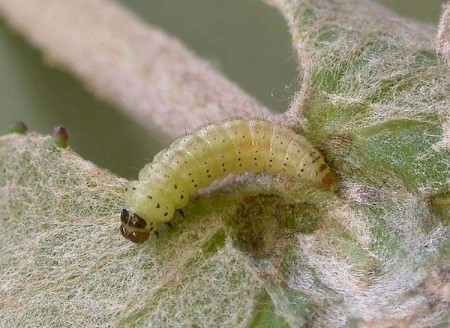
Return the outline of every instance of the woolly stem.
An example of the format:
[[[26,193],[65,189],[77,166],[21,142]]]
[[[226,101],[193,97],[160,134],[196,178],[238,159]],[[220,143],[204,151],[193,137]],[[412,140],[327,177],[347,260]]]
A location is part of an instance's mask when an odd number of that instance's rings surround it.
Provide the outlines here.
[[[120,109],[146,127],[157,127],[163,135],[173,137],[212,121],[217,122],[230,117],[251,117],[256,116],[269,118],[273,115],[269,111],[227,79],[210,64],[190,52],[181,42],[162,31],[145,23],[128,10],[113,1],[99,0],[59,0],[55,1],[39,0],[20,0],[16,1],[0,0],[0,13],[10,25],[25,36],[29,41],[42,50],[45,56],[52,64],[56,64],[77,76],[90,90],[112,102],[120,105]]]
[[[437,51],[446,62],[450,65],[450,1],[444,7],[443,13],[440,19],[438,28],[437,41]]]

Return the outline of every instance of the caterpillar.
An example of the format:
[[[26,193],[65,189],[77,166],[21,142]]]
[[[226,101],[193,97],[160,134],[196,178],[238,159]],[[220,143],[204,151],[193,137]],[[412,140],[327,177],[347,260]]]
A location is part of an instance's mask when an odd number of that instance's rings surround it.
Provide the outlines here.
[[[158,227],[164,223],[170,224],[171,219],[176,211],[180,211],[188,203],[190,195],[194,194],[198,189],[207,186],[214,180],[226,177],[229,173],[241,174],[247,171],[280,174],[327,189],[332,189],[336,180],[321,154],[302,136],[285,127],[262,120],[246,120],[238,119],[206,126],[191,134],[176,139],[168,149],[163,150],[154,156],[153,161],[142,168],[138,175],[138,180],[129,182],[124,193],[125,207],[122,211],[120,229],[122,236],[137,244],[148,240],[151,231],[158,235]]]

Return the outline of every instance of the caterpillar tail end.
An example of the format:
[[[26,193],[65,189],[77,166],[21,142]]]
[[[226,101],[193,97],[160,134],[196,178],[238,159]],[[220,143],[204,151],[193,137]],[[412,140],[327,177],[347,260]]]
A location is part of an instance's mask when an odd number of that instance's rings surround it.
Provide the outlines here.
[[[322,180],[321,182],[321,186],[322,188],[334,191],[338,189],[338,185],[337,180],[333,173],[329,172],[328,172]]]

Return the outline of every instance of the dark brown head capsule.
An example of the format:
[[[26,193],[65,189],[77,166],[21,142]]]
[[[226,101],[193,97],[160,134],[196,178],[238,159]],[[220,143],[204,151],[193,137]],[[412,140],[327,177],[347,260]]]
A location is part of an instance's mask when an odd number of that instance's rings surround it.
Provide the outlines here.
[[[121,215],[121,221],[122,223],[120,227],[120,231],[123,237],[135,243],[141,243],[146,241],[149,237],[149,231],[145,229],[146,225],[146,221],[141,218],[137,214],[133,213],[126,209],[123,209]]]
[[[140,228],[144,229],[145,228],[147,224],[145,220],[138,216],[137,214],[133,213],[126,209],[123,209],[121,213],[121,221],[123,224],[131,227]]]

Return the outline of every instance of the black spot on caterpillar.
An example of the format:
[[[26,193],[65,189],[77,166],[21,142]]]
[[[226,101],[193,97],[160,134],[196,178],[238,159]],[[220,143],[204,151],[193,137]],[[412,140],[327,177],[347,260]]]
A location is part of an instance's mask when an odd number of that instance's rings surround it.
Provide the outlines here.
[[[121,216],[121,232],[124,237],[136,243],[141,243],[148,239],[151,231],[157,232],[160,224],[170,222],[175,212],[187,205],[190,196],[200,188],[207,186],[213,181],[225,177],[231,173],[241,174],[245,171],[278,173],[330,190],[335,183],[335,178],[319,152],[302,136],[283,126],[260,120],[233,120],[218,124],[214,124],[201,128],[195,132],[175,140],[169,148],[161,151],[154,158],[152,162],[144,166],[139,173],[137,181],[131,181],[125,191],[125,207]]]

